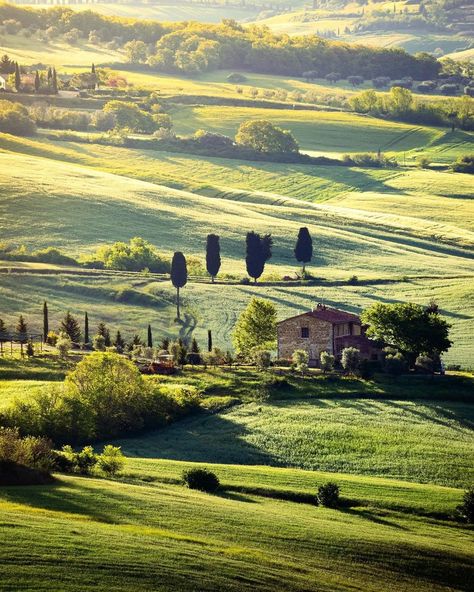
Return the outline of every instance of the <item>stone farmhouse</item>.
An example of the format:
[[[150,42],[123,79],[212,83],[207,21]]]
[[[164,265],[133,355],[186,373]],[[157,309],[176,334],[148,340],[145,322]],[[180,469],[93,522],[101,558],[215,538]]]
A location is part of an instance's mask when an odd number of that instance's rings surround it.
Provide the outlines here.
[[[339,357],[343,349],[347,347],[355,347],[360,350],[362,359],[379,360],[381,353],[380,348],[365,335],[365,329],[359,317],[355,314],[318,304],[313,310],[280,321],[277,326],[278,359],[291,359],[295,350],[304,350],[308,352],[310,366],[318,366],[321,352],[325,351]]]

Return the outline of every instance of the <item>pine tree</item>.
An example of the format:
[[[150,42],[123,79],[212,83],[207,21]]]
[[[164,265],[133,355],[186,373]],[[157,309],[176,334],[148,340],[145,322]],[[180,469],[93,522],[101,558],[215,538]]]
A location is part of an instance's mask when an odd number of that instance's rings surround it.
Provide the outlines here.
[[[36,71],[34,83],[35,91],[37,94],[40,90],[41,83],[39,73],[37,69]]]
[[[79,322],[67,311],[66,315],[61,323],[60,331],[66,334],[70,338],[71,342],[75,343],[79,343],[81,339],[81,332]]]
[[[166,337],[162,339],[161,345],[161,349],[165,351],[168,351],[170,346],[170,339]]]
[[[191,352],[199,354],[200,353],[200,349],[198,344],[196,338],[193,337],[191,345]]]
[[[209,328],[208,333],[208,352],[212,352],[213,347],[212,332]]]
[[[110,332],[109,330],[103,322],[100,322],[98,326],[97,334],[102,336],[104,339],[104,345],[105,347],[109,347],[111,345],[111,341]]]
[[[213,284],[219,271],[221,265],[220,248],[220,239],[218,235],[212,234],[207,235],[206,252],[206,267],[208,272],[212,279]]]
[[[186,285],[187,281],[187,267],[186,260],[182,252],[175,252],[172,259],[171,268],[171,280],[173,285],[177,291],[177,319],[180,320],[180,294],[179,290]]]
[[[49,331],[49,315],[47,303],[48,302],[44,301],[43,308],[43,342],[46,343],[47,338]]]
[[[88,314],[89,313],[85,312],[84,319],[84,342],[86,345],[89,344],[90,340],[89,335],[89,323]]]
[[[15,90],[19,93],[21,86],[21,76],[20,69],[18,63],[19,62],[15,62],[14,81]]]
[[[311,261],[313,253],[313,247],[311,235],[306,227],[303,227],[299,229],[298,237],[294,251],[295,257],[297,261],[303,264],[303,274],[305,274],[305,265]]]
[[[153,342],[152,329],[150,324],[148,325],[147,334],[147,346],[150,348],[154,347],[153,346]]]
[[[134,348],[142,345],[143,344],[141,339],[138,334],[135,334],[132,339],[127,346],[129,351],[133,351]]]
[[[117,330],[116,336],[115,338],[114,345],[119,351],[123,351],[123,349],[125,346],[125,342],[121,335],[121,334],[120,330]]]
[[[28,328],[23,316],[21,314],[20,316],[16,326],[16,331],[19,335],[19,339],[21,348],[21,355],[23,358],[23,345],[27,340],[27,334]]]

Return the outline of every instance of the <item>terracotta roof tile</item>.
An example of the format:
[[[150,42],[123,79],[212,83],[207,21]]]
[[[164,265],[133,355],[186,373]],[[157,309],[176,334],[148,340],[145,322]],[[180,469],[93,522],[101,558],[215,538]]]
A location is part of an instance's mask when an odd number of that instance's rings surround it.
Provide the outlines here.
[[[337,309],[321,306],[323,307],[316,307],[314,310],[282,320],[280,323],[296,318],[306,316],[311,316],[334,324],[348,322],[360,323],[360,319],[358,315]]]

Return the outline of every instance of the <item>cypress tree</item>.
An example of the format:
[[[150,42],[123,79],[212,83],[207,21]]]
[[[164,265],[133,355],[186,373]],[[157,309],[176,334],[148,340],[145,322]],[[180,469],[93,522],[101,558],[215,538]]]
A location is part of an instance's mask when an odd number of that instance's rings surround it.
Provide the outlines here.
[[[1,320],[0,318],[0,354],[3,355],[3,344],[6,339],[7,328],[5,323],[2,318]]]
[[[153,346],[153,342],[152,329],[150,324],[148,325],[147,334],[147,346],[150,348],[154,347]]]
[[[260,235],[252,231],[252,232],[247,233],[246,240],[246,267],[248,275],[253,278],[256,284],[258,278],[262,275],[264,269],[266,253],[264,251]]]
[[[79,343],[81,339],[81,332],[79,323],[68,310],[61,324],[60,330],[69,336],[70,340],[74,343]]]
[[[48,302],[44,301],[43,308],[43,342],[46,343],[47,338],[49,331],[49,315],[47,303]]]
[[[171,280],[173,285],[177,291],[177,319],[180,320],[180,294],[179,290],[186,285],[187,281],[187,267],[186,260],[182,252],[175,252],[172,259],[171,268]]]
[[[264,262],[264,263],[269,260],[272,256],[273,239],[271,234],[266,234],[261,240],[262,257]]]
[[[48,85],[50,85],[52,80],[52,71],[51,67],[48,67],[47,76]]]
[[[57,76],[56,70],[53,66],[52,75],[52,88],[54,93],[56,94],[58,93],[58,89]]]
[[[212,332],[209,328],[208,333],[208,352],[212,352],[213,347]]]
[[[103,322],[100,322],[98,326],[97,334],[102,336],[104,339],[104,345],[105,347],[109,347],[111,345],[111,341],[110,332],[109,330]]]
[[[85,312],[84,319],[84,342],[86,345],[89,344],[90,340],[89,335],[89,323],[88,314],[89,313]]]
[[[34,83],[35,91],[37,94],[40,90],[41,83],[39,73],[37,69],[36,71]]]
[[[96,73],[95,65],[93,62],[91,68],[91,73],[95,75]]]
[[[21,76],[20,69],[18,63],[19,62],[15,62],[14,81],[15,90],[18,92],[20,91],[21,83]]]
[[[313,247],[311,235],[306,227],[301,227],[299,231],[296,244],[294,251],[294,254],[297,261],[303,264],[303,274],[305,274],[305,265],[312,260],[313,251]]]
[[[221,265],[220,248],[220,239],[218,235],[212,234],[207,235],[206,250],[206,267],[208,272],[212,279],[213,284],[219,271]]]

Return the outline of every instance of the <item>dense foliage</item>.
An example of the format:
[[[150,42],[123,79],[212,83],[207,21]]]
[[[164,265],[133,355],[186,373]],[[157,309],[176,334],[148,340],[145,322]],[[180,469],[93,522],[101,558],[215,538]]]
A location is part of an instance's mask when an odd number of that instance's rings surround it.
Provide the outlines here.
[[[192,469],[184,470],[182,477],[185,484],[191,489],[195,489],[210,493],[214,493],[218,489],[220,484],[217,476],[212,472],[206,469],[194,468]]]
[[[262,348],[273,349],[276,338],[276,309],[273,303],[267,300],[253,297],[245,309],[241,314],[235,326],[232,339],[235,350],[239,355],[248,356],[254,348]]]
[[[0,485],[16,485],[40,483],[47,481],[49,473],[53,465],[53,456],[51,444],[48,440],[42,437],[21,437],[18,429],[0,427]]]
[[[30,117],[26,108],[19,104],[4,100],[0,100],[0,132],[23,136],[33,135],[37,129],[32,118]]]
[[[92,258],[86,261],[87,266],[95,267],[99,267],[103,266],[107,269],[111,269],[123,271],[141,271],[147,269],[152,272],[157,273],[167,273],[170,269],[170,262],[158,254],[155,248],[148,242],[142,238],[138,237],[134,237],[127,243],[121,242],[117,242],[112,245],[103,246],[98,249]]]
[[[80,38],[89,38],[92,34],[94,43],[113,43],[115,47],[126,45],[127,58],[134,63],[147,61],[150,67],[160,71],[193,74],[220,68],[243,68],[258,72],[288,75],[299,75],[306,71],[317,71],[321,77],[336,71],[344,77],[348,75],[360,75],[366,78],[387,75],[394,79],[409,75],[418,80],[423,80],[436,77],[440,68],[439,61],[427,54],[411,55],[403,50],[395,48],[372,48],[328,41],[314,35],[290,37],[271,33],[268,28],[255,26],[244,27],[232,20],[226,19],[220,24],[208,24],[193,22],[164,23],[107,17],[90,11],[77,12],[65,7],[58,7],[52,10],[36,10],[6,5],[0,6],[0,21],[13,20],[21,27],[52,33],[53,38],[62,34],[69,43],[75,43]]]

